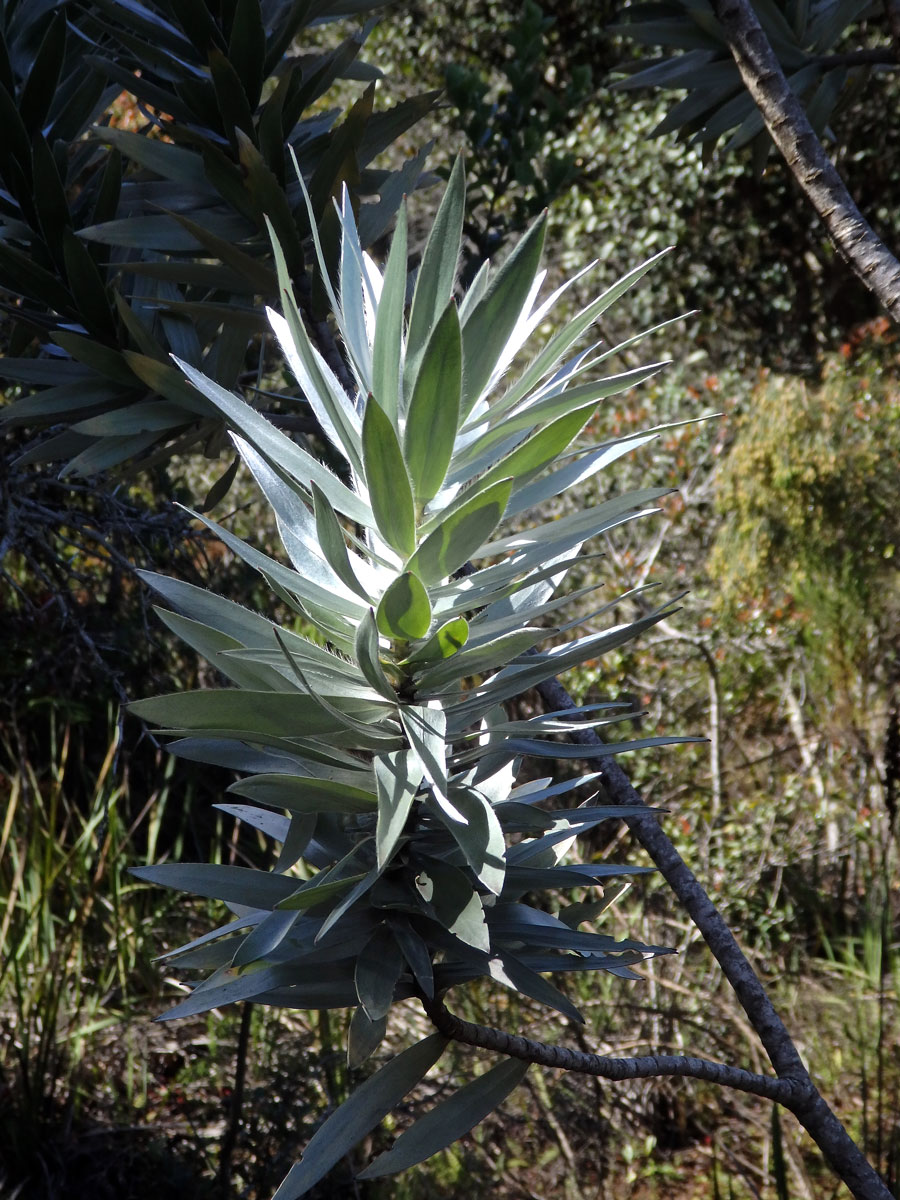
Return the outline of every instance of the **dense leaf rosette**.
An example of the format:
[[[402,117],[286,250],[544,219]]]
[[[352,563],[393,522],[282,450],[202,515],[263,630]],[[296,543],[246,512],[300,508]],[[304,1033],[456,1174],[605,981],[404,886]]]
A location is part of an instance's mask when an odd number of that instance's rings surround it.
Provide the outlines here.
[[[601,400],[650,376],[661,364],[597,378],[599,368],[616,350],[572,349],[594,320],[652,265],[640,265],[549,339],[515,376],[508,372],[565,287],[537,306],[544,221],[536,223],[498,271],[485,266],[459,304],[454,295],[464,201],[463,169],[457,164],[424,251],[408,313],[405,220],[402,216],[383,275],[361,249],[347,197],[338,212],[342,237],[340,267],[330,299],[358,391],[349,397],[307,334],[276,242],[283,314],[270,313],[272,329],[345,470],[337,475],[230,393],[183,362],[183,373],[235,429],[234,442],[275,514],[290,567],[201,518],[272,587],[326,646],[210,593],[165,577],[147,577],[169,607],[162,619],[232,681],[230,689],[182,693],[138,702],[131,709],[175,738],[174,753],[244,772],[226,809],[272,839],[279,848],[273,870],[173,863],[138,871],[142,878],[225,901],[233,920],[170,955],[181,966],[208,973],[167,1017],[196,1014],[238,999],[299,1008],[357,1007],[350,1029],[350,1061],[360,1062],[378,1046],[392,1003],[410,997],[430,998],[483,975],[580,1021],[580,1013],[546,974],[603,969],[627,977],[633,964],[662,949],[578,928],[605,903],[581,904],[570,923],[532,902],[548,890],[597,889],[606,879],[643,868],[567,861],[577,835],[634,811],[593,804],[545,810],[586,781],[515,783],[522,757],[598,757],[662,742],[609,740],[594,748],[556,740],[586,727],[603,728],[623,717],[616,705],[510,720],[503,703],[564,670],[624,643],[664,615],[664,610],[540,649],[567,598],[559,589],[586,542],[653,509],[659,488],[628,493],[529,527],[526,516],[655,435],[647,432],[591,446],[578,441]],[[522,1076],[511,1067],[482,1077],[452,1100],[454,1107],[386,1158],[376,1173],[408,1164],[465,1125],[465,1114],[489,1111]],[[380,1071],[384,1089],[351,1098],[354,1142],[420,1079],[441,1049],[433,1039]],[[330,1167],[345,1135],[318,1136],[278,1197],[298,1196]]]

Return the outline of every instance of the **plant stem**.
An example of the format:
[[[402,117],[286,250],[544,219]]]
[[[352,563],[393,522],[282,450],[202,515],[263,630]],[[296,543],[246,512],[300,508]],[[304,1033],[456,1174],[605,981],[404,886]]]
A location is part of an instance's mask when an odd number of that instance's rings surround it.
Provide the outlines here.
[[[749,0],[710,0],[742,79],[763,118],[771,136],[797,182],[823,222],[836,248],[867,288],[875,294],[895,321],[900,323],[900,264],[861,214],[807,118],[806,112],[787,80]]]

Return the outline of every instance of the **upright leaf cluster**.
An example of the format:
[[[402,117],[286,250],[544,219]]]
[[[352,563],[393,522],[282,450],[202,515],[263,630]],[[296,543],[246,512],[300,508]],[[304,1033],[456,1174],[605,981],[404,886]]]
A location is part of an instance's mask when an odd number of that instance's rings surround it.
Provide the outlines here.
[[[543,219],[533,226],[498,270],[486,263],[461,301],[453,295],[465,200],[462,165],[457,163],[423,254],[407,314],[406,215],[402,212],[383,273],[363,251],[347,193],[336,212],[341,234],[340,264],[332,281],[313,222],[322,275],[357,389],[349,396],[311,340],[299,313],[284,252],[274,239],[283,313],[269,312],[275,335],[345,470],[336,475],[231,393],[182,360],[183,376],[227,419],[239,452],[274,512],[290,567],[202,517],[298,616],[300,633],[175,579],[147,577],[168,606],[164,621],[231,680],[230,689],[180,693],[136,702],[132,712],[163,727],[178,755],[243,771],[223,809],[261,831],[278,846],[273,869],[169,864],[139,870],[141,878],[226,901],[234,918],[168,956],[180,966],[207,973],[167,1017],[197,1014],[238,999],[299,1008],[354,1007],[348,1054],[358,1064],[379,1045],[393,1003],[416,996],[427,1004],[453,987],[484,975],[577,1021],[581,1014],[547,974],[602,970],[630,978],[632,965],[663,949],[579,928],[609,903],[601,897],[554,916],[544,906],[547,891],[595,890],[606,879],[642,868],[567,860],[576,837],[604,821],[640,811],[589,804],[545,810],[591,779],[516,781],[523,758],[600,757],[676,739],[610,740],[590,749],[565,738],[588,727],[606,730],[624,715],[614,704],[511,720],[503,705],[527,689],[631,639],[666,612],[560,639],[581,622],[564,622],[562,583],[590,540],[653,510],[660,488],[626,493],[547,522],[539,506],[581,484],[655,434],[636,434],[591,446],[578,441],[602,400],[651,376],[660,363],[616,374],[598,374],[617,349],[572,349],[595,319],[650,268],[650,259],[584,308],[513,373],[511,368],[568,284],[539,304]],[[423,1076],[443,1045],[432,1039],[390,1063],[317,1137],[278,1197],[298,1196]],[[499,1075],[479,1078],[382,1165],[390,1171],[433,1151],[439,1127],[458,1137],[522,1077],[507,1065]]]

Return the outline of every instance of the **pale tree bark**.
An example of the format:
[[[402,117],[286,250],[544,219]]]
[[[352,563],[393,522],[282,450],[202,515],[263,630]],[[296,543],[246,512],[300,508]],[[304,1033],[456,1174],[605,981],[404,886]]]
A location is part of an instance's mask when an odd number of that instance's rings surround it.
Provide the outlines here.
[[[710,0],[747,90],[758,107],[771,136],[797,182],[823,222],[837,250],[868,289],[875,294],[896,323],[900,324],[900,263],[863,217],[809,122],[802,104],[790,87],[749,0]]]

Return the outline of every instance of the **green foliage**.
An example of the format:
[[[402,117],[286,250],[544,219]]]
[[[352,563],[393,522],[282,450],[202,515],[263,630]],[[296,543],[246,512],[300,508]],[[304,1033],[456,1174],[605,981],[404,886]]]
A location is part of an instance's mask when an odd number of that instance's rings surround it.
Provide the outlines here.
[[[244,0],[237,4],[102,3],[77,9],[5,0],[0,9],[0,97],[7,132],[0,150],[0,289],[10,318],[2,372],[8,383],[41,389],[6,408],[2,421],[32,430],[55,426],[59,432],[29,449],[23,461],[67,460],[67,470],[89,476],[136,457],[150,462],[202,444],[212,456],[223,446],[221,417],[168,363],[173,352],[230,389],[243,379],[253,347],[252,372],[259,386],[265,362],[258,299],[274,300],[278,291],[265,222],[276,229],[291,277],[314,309],[319,285],[307,273],[303,243],[309,234],[309,214],[291,165],[295,158],[309,185],[314,219],[336,226],[330,200],[344,184],[350,189],[364,246],[385,231],[404,193],[416,188],[425,154],[419,153],[395,170],[372,167],[373,161],[431,107],[435,95],[416,96],[382,112],[374,109],[374,81],[344,115],[323,105],[334,82],[349,78],[373,81],[379,73],[357,60],[366,32],[353,34],[332,49],[290,53],[299,42],[311,46],[314,25],[377,8],[375,0],[347,4]],[[137,130],[112,127],[107,109],[122,88],[135,96],[146,122]]]
[[[722,137],[731,134],[724,150],[733,151],[752,143],[755,166],[761,172],[772,146],[763,118],[743,83],[724,34],[708,0],[668,0],[662,3],[628,5],[622,12],[624,20],[617,30],[641,45],[663,46],[680,53],[628,64],[629,78],[617,85],[621,88],[657,88],[688,93],[653,130],[657,136],[676,130],[680,138],[700,143],[707,161]],[[842,2],[793,0],[783,5],[761,0],[753,5],[757,18],[809,120],[820,137],[831,133],[830,123],[835,112],[854,95],[873,69],[873,60],[865,55],[832,57],[850,28],[877,14],[879,6],[862,0],[846,0]],[[891,64],[893,54],[885,49],[881,65]]]
[[[526,0],[510,25],[507,33],[508,51],[501,61],[502,80],[498,87],[480,67],[453,62],[446,69],[447,96],[457,110],[456,123],[466,137],[469,148],[470,200],[471,212],[467,230],[483,259],[511,232],[521,230],[571,185],[579,173],[577,154],[559,146],[560,132],[572,125],[592,89],[591,68],[583,62],[572,66],[564,83],[548,84],[548,36],[556,22],[533,0]]]
[[[735,442],[719,476],[716,504],[723,519],[709,568],[733,604],[774,593],[775,604],[793,596],[802,603],[816,588],[829,587],[844,593],[849,604],[871,616],[882,605],[895,570],[894,559],[900,545],[900,526],[895,498],[897,456],[900,452],[900,408],[894,379],[872,359],[853,365],[836,358],[827,364],[821,383],[814,385],[787,377],[769,376],[756,388],[736,426]]]
[[[290,362],[299,363],[310,398],[345,465],[346,485],[229,392],[182,361],[186,376],[235,426],[234,442],[277,515],[292,569],[220,529],[221,536],[325,640],[325,647],[205,591],[158,576],[147,579],[186,620],[176,624],[234,686],[138,701],[131,710],[177,739],[173,752],[250,773],[231,789],[259,806],[239,811],[282,849],[274,870],[200,864],[169,864],[139,869],[140,878],[226,901],[235,919],[167,955],[176,965],[210,973],[166,1017],[190,1016],[239,1000],[301,1008],[358,1008],[348,1049],[353,1062],[375,1050],[393,1003],[415,996],[426,1003],[461,984],[484,976],[579,1021],[582,1014],[544,974],[603,970],[630,978],[630,965],[663,948],[579,930],[533,903],[545,891],[595,887],[599,880],[640,869],[563,860],[577,837],[623,811],[592,805],[546,813],[535,805],[578,784],[549,787],[550,780],[515,785],[523,758],[597,757],[683,739],[612,740],[592,749],[555,738],[622,719],[618,706],[600,705],[589,715],[557,713],[510,721],[502,705],[529,687],[630,640],[666,615],[667,608],[539,651],[550,631],[531,622],[565,605],[557,591],[585,542],[652,510],[659,488],[626,493],[546,525],[501,524],[572,485],[571,464],[610,462],[635,442],[627,436],[594,449],[577,442],[601,398],[631,386],[633,373],[579,382],[612,352],[572,351],[592,319],[645,273],[639,267],[553,336],[498,396],[505,374],[563,290],[535,309],[542,224],[535,225],[498,271],[485,264],[480,285],[459,306],[461,372],[449,372],[447,397],[430,377],[430,352],[443,331],[454,282],[445,265],[458,257],[463,178],[457,169],[435,226],[458,231],[456,245],[423,256],[414,302],[425,346],[416,377],[405,362],[403,219],[383,276],[362,250],[346,196],[341,203],[340,298],[334,297],[336,324],[347,347],[357,390],[349,396],[304,342],[302,325],[271,315]],[[278,1194],[284,1199],[304,1193],[420,1079],[441,1049],[433,1038],[395,1058],[328,1120]],[[436,1152],[516,1082],[502,1071],[449,1100],[385,1160],[384,1169]],[[432,455],[404,436],[413,404],[421,426],[443,430]],[[275,250],[289,313],[293,299],[281,252]]]

